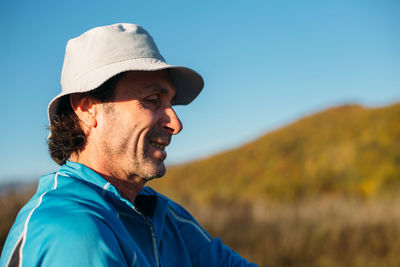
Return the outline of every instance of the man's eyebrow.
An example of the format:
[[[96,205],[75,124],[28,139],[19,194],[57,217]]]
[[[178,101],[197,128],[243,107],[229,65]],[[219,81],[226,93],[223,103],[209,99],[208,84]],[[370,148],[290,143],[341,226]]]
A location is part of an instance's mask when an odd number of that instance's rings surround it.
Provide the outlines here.
[[[174,99],[176,95],[176,91],[175,90],[173,91],[167,89],[157,84],[151,84],[148,86],[145,87],[151,91],[149,92],[159,92],[166,95],[170,95],[171,93],[172,99],[171,97],[172,101]]]

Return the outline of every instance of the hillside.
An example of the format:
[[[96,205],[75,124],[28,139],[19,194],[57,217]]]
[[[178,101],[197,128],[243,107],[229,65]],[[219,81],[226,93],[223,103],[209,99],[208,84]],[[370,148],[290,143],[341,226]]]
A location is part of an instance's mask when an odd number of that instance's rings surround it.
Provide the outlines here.
[[[348,105],[332,108],[304,118],[290,125],[266,134],[260,138],[239,148],[216,155],[209,158],[177,166],[170,166],[165,177],[149,185],[179,201],[188,202],[189,199],[198,203],[213,203],[218,200],[229,202],[236,200],[295,200],[322,194],[336,194],[365,197],[367,198],[400,191],[400,103],[382,108],[367,108],[356,105]]]

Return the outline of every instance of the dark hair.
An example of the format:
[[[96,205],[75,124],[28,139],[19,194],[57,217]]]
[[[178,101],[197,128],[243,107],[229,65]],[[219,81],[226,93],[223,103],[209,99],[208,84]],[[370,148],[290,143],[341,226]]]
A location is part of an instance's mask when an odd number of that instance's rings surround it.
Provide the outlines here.
[[[49,150],[51,157],[57,164],[62,165],[68,160],[72,153],[81,151],[86,146],[86,137],[79,123],[79,119],[73,110],[70,103],[70,95],[66,95],[61,98],[58,105],[57,111],[53,118],[49,127],[50,133],[51,133],[47,141]],[[114,76],[105,82],[100,86],[94,90],[82,94],[96,98],[103,102],[109,101],[113,98],[116,85],[125,73],[121,73]]]

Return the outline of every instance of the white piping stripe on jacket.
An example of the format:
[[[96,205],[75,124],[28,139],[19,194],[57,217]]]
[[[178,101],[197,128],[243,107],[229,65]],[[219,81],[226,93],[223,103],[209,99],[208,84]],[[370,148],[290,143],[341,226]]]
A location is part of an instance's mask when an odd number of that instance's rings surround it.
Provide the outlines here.
[[[45,195],[50,191],[46,191],[40,196],[39,201],[35,207],[30,212],[26,220],[24,225],[24,229],[21,235],[21,238],[17,239],[20,240],[22,237],[22,243],[19,252],[19,256],[20,258],[19,263],[19,267],[22,267],[23,252],[23,248],[25,244],[26,240],[26,237],[28,228],[28,224],[33,213],[40,205],[44,196]],[[56,173],[54,177],[54,183],[53,190],[57,188],[57,181],[58,173]],[[16,246],[18,243],[17,241],[17,243]],[[10,258],[9,261],[11,258],[10,256]]]
[[[56,173],[54,179],[54,183],[53,190],[57,188],[58,180],[58,173]]]
[[[110,182],[107,182],[103,187],[102,197],[104,198],[107,190],[110,185]]]
[[[210,238],[199,225],[192,221],[181,217],[175,213],[175,212],[169,205],[168,208],[172,215],[179,221],[186,223],[188,223],[194,226],[205,238],[208,242],[211,242],[211,240]]]
[[[103,189],[106,190],[107,190],[110,185],[110,182],[108,182],[104,185]]]

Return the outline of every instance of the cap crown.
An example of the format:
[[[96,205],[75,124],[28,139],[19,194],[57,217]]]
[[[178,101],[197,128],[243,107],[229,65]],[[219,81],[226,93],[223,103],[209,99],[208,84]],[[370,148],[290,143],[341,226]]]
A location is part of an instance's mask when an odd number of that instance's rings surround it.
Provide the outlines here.
[[[133,24],[122,23],[101,27],[97,27],[86,32],[80,36],[68,41],[66,48],[64,63],[61,78],[61,83],[63,91],[68,88],[87,73],[103,67],[107,65],[132,59],[145,58],[155,58],[162,61],[165,61],[161,55],[153,39],[147,31],[140,26]]]

